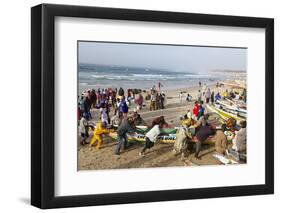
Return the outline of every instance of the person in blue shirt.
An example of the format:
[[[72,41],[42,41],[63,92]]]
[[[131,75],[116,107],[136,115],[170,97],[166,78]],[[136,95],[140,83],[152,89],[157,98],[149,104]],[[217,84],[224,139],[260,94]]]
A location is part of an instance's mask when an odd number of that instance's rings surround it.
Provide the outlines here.
[[[123,98],[120,104],[119,108],[119,112],[121,112],[124,118],[125,117],[126,119],[128,111],[128,106],[125,100],[125,98]]]
[[[222,97],[221,97],[220,93],[217,93],[215,97],[215,101],[220,100],[221,100]]]
[[[203,117],[205,110],[205,108],[203,104],[203,100],[202,102],[201,100],[200,105],[198,116],[198,120],[202,115]]]

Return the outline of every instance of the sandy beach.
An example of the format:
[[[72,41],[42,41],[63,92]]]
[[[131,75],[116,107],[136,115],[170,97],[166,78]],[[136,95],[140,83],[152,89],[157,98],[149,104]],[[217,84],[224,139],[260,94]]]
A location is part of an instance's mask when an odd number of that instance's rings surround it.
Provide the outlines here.
[[[194,151],[195,147],[194,144],[190,144],[188,148],[190,154],[184,158],[180,156],[175,156],[173,152],[173,143],[156,143],[155,146],[148,150],[144,157],[138,155],[143,143],[139,142],[130,143],[128,148],[126,150],[122,150],[119,156],[114,154],[114,151],[117,141],[108,136],[104,136],[104,144],[100,150],[96,150],[95,148],[89,148],[89,145],[80,145],[78,142],[78,170],[112,169],[140,168],[155,167],[186,166],[213,165],[218,165],[223,164],[212,155],[215,154],[214,145],[208,144],[203,144],[201,154],[201,160],[194,158]],[[162,115],[164,116],[167,123],[172,126],[180,126],[180,116],[186,114],[188,110],[192,110],[195,101],[187,102],[186,99],[187,92],[193,97],[193,101],[197,96],[198,90],[202,90],[203,87],[195,86],[193,87],[187,87],[179,89],[169,90],[161,89],[166,95],[167,101],[164,109],[153,111],[149,111],[149,101],[145,102],[145,106],[139,113],[146,123],[151,123],[153,119]],[[206,86],[216,93],[229,88],[228,87],[218,88],[214,84]],[[92,109],[91,113],[93,117],[92,121],[95,122],[99,119],[99,109]],[[135,108],[134,103],[130,106],[129,115]],[[180,92],[185,92],[181,100],[180,99]]]

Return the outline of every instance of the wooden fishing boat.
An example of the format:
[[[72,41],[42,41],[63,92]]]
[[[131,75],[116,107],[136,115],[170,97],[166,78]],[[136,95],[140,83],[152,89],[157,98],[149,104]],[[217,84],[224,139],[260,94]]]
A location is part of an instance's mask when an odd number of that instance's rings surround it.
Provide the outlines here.
[[[219,108],[219,107],[208,105],[206,105],[208,110],[211,110],[209,111],[214,112],[221,116],[225,121],[229,119],[229,118],[233,118],[238,121],[242,121],[246,119],[242,117],[241,117],[236,114],[229,112],[226,111]]]
[[[247,110],[242,108],[241,108],[234,103],[235,102],[230,102],[230,100],[220,101],[222,100],[217,100],[215,105],[214,106],[219,109],[232,114],[236,115],[237,117],[241,117],[245,119],[247,118]]]
[[[166,134],[168,135],[164,135],[158,136],[157,142],[164,143],[175,143],[176,139],[176,134],[177,130],[181,127],[176,127],[174,128],[165,128],[161,129],[161,132]],[[145,134],[148,130],[148,128],[146,127],[141,127],[146,130],[140,133],[128,134],[127,135],[128,141],[131,142],[145,142]],[[210,137],[203,143],[208,144],[212,144],[215,142],[213,137]],[[109,136],[114,139],[117,140],[117,133],[115,132],[110,132]],[[232,139],[232,134],[231,132],[227,132],[227,137],[229,141]],[[189,140],[190,143],[195,143],[195,141],[193,140]]]

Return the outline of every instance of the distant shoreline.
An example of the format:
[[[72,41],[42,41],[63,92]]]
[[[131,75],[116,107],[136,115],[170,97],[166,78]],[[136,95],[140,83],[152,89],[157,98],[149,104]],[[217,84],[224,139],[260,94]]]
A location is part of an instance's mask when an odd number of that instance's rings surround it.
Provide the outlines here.
[[[184,91],[192,89],[196,87],[197,88],[199,88],[199,82],[200,80],[197,81],[192,83],[188,82],[186,85],[182,85],[166,86],[165,87],[165,82],[159,82],[164,85],[162,88],[161,86],[161,91],[167,92],[174,91]],[[99,87],[101,89],[106,88],[116,88],[116,87],[112,87],[100,86],[100,87],[93,85],[94,86],[88,85],[79,84],[78,87],[78,95],[79,95],[84,91],[89,89],[93,89],[98,90]],[[208,87],[211,87],[216,85],[217,82],[223,82],[221,81],[228,82],[232,82],[235,80],[231,79],[220,79],[217,81],[213,81],[206,83],[203,81],[201,81],[202,87],[204,84]],[[152,83],[151,87],[144,87],[140,88],[136,87],[126,87],[121,85],[120,87],[117,87],[117,89],[119,89],[121,87],[126,91],[128,90],[126,89],[139,89],[148,91],[152,88],[153,84]],[[155,85],[156,90],[158,90],[157,82],[153,85]],[[241,79],[244,80],[243,76]]]
[[[246,79],[246,71],[236,70],[223,70],[217,69],[206,71],[197,72],[186,70],[171,70],[155,69],[143,67],[112,66],[110,65],[84,64],[79,66],[78,71],[78,92],[80,93],[84,90],[88,89],[109,88],[119,88],[121,87],[126,90],[129,89],[142,89],[149,90],[154,84],[157,89],[159,81],[164,86],[162,90],[168,90],[179,89],[185,87],[190,87],[197,86],[199,81],[208,85],[210,85],[222,80],[231,79]]]

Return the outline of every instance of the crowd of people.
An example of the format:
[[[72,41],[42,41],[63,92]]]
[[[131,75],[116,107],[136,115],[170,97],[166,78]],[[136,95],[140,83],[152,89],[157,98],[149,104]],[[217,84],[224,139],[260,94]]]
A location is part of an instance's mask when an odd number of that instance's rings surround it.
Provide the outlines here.
[[[128,141],[127,134],[138,133],[144,133],[136,126],[147,126],[148,130],[145,134],[145,142],[140,150],[139,155],[144,156],[146,150],[152,148],[160,135],[165,134],[161,129],[166,127],[170,127],[163,116],[155,118],[150,124],[145,121],[138,112],[145,105],[141,90],[127,90],[127,97],[123,88],[116,89],[106,88],[107,89],[90,90],[84,91],[78,99],[78,114],[80,138],[81,138],[80,145],[89,144],[91,150],[94,145],[99,150],[103,144],[103,136],[112,132],[117,132],[117,141],[115,151],[115,155],[120,155],[122,149],[125,150],[128,146]],[[218,93],[216,94],[209,88],[203,86],[203,89],[198,91],[195,101],[190,94],[187,94],[186,101],[194,101],[194,106],[192,110],[188,110],[181,120],[181,127],[178,129],[174,149],[175,153],[181,153],[183,157],[187,152],[187,145],[189,141],[195,142],[195,152],[194,157],[200,160],[200,152],[203,143],[211,136],[215,142],[215,148],[217,152],[223,155],[227,155],[229,148],[225,132],[230,131],[234,132],[232,151],[242,153],[246,153],[246,121],[241,122],[239,128],[235,121],[224,124],[218,129],[208,121],[209,114],[205,111],[205,104],[214,104],[215,101],[221,99],[226,95],[233,95],[229,93],[222,96]],[[153,111],[159,109],[164,109],[165,99],[166,98],[164,93],[152,87],[146,100],[150,100],[149,110]],[[95,124],[91,123],[92,115],[91,108],[99,109],[99,121]],[[136,105],[133,112],[129,114],[130,105],[134,102]],[[93,133],[88,143],[89,133],[90,129]]]
[[[208,103],[213,104],[218,100],[224,99],[227,98],[238,100],[242,100],[242,101],[246,102],[246,89],[244,88],[245,89],[240,88],[241,91],[237,91],[233,89],[224,89],[224,85],[223,84],[218,82],[216,85],[216,89],[219,90],[221,90],[221,94],[219,91],[215,93],[214,91],[210,91],[212,90],[205,84],[202,86],[199,87],[201,88],[197,93],[197,99],[200,103],[200,101],[205,101],[205,103],[210,104]],[[187,97],[187,101],[191,99]],[[203,84],[200,81],[199,85]]]
[[[235,152],[239,155],[240,153],[241,155],[246,154],[246,121],[241,121],[238,125],[235,119],[230,118],[218,128],[214,124],[209,122],[209,113],[196,115],[189,112],[183,116],[180,129],[177,132],[176,141],[174,147],[174,152],[182,154],[182,156],[185,156],[187,152],[187,145],[189,141],[194,141],[196,149],[194,157],[200,160],[201,158],[199,155],[201,150],[201,146],[205,141],[211,137],[215,144],[215,148],[216,152],[222,155],[228,155],[230,150]],[[232,138],[227,139],[226,132],[232,132]],[[195,104],[194,108],[197,113],[198,105]],[[228,140],[231,140],[233,145],[229,146]],[[199,104],[199,108],[203,106]]]
[[[148,125],[141,117],[137,112],[134,112],[132,116],[124,117],[124,114],[118,114],[119,122],[117,125],[108,126],[106,122],[102,121],[102,118],[95,126],[90,123],[85,113],[81,118],[79,128],[81,140],[80,144],[83,145],[87,144],[87,140],[89,137],[89,128],[93,131],[92,139],[91,137],[89,144],[91,149],[92,146],[96,146],[96,149],[100,149],[103,144],[103,135],[108,134],[111,132],[117,132],[117,142],[115,152],[116,155],[120,155],[121,149],[125,150],[128,146],[128,141],[127,134],[138,133],[143,133],[143,131],[135,126],[140,125]],[[151,125],[148,126],[150,130],[146,133],[145,138],[146,142],[141,150],[140,155],[144,155],[145,150],[151,148],[154,144],[156,142],[157,138],[160,134],[160,129],[168,125],[165,120],[163,116],[161,116],[156,118],[152,121]]]
[[[217,100],[221,100],[227,98],[240,100],[244,98],[245,90],[241,95],[237,92],[232,91],[224,90],[221,97],[219,92],[216,93],[209,88],[204,84],[203,87],[201,82],[199,82],[200,87],[203,90],[198,90],[197,99],[194,100],[194,105],[192,111],[188,110],[186,114],[181,117],[181,128],[177,131],[177,135],[176,140],[174,147],[174,153],[181,153],[183,157],[186,154],[188,141],[192,140],[195,141],[196,147],[195,154],[195,158],[200,159],[199,153],[200,153],[202,143],[208,139],[211,135],[213,141],[215,142],[215,148],[216,152],[222,155],[227,155],[231,152],[235,152],[239,155],[246,155],[246,121],[242,120],[238,126],[235,119],[231,118],[226,122],[222,124],[220,128],[218,128],[213,124],[209,123],[208,119],[209,115],[205,109],[205,104],[214,104]],[[226,134],[224,134],[228,132],[232,132],[232,138],[228,139],[231,140],[233,145],[229,146],[228,140]],[[189,93],[186,99],[186,101],[189,101]],[[221,87],[221,85],[217,83],[217,87]],[[181,98],[182,93],[180,93],[180,102]]]
[[[160,91],[159,89],[158,92],[155,88],[155,86],[153,86],[150,91],[151,92],[147,95],[147,99],[151,100],[150,101],[150,111],[154,111],[160,109],[164,109],[165,107],[166,97],[165,93]]]
[[[142,109],[143,105],[144,99],[140,91],[135,89],[136,90],[129,89],[127,92],[127,96],[125,96],[125,92],[123,88],[120,87],[119,90],[110,88],[101,89],[99,88],[96,92],[93,88],[82,92],[80,97],[78,95],[78,117],[79,121],[83,115],[89,119],[93,118],[90,111],[93,107],[94,108],[100,109],[101,116],[101,120],[106,123],[110,125],[110,119],[109,114],[111,110],[114,112],[114,115],[118,115],[126,117],[129,109],[129,107],[133,99],[136,105],[138,110]]]
[[[168,125],[163,116],[155,118],[150,125],[145,122],[138,112],[143,106],[144,100],[140,90],[133,90],[129,89],[126,97],[123,88],[118,88],[120,90],[108,88],[110,89],[87,90],[81,93],[81,97],[78,97],[78,114],[80,138],[81,138],[80,145],[90,144],[90,149],[94,146],[99,150],[103,144],[103,136],[113,131],[117,132],[117,143],[115,151],[115,155],[119,155],[121,148],[126,149],[128,145],[127,133],[143,132],[135,127],[140,125],[147,126],[151,129],[146,133],[146,142],[139,155],[144,155],[145,150],[152,147],[157,138],[160,133],[160,128]],[[159,107],[164,109],[164,104],[158,106],[158,104],[152,102],[154,101],[153,96],[158,97],[155,100],[165,94],[161,93],[160,94],[152,89],[151,92],[151,101],[153,106],[152,110],[156,110]],[[99,121],[95,124],[91,123],[92,115],[91,108],[99,109]],[[136,105],[132,115],[128,116],[130,106],[133,101]],[[90,129],[93,133],[89,143],[87,141]],[[114,115],[110,118],[110,112]]]

